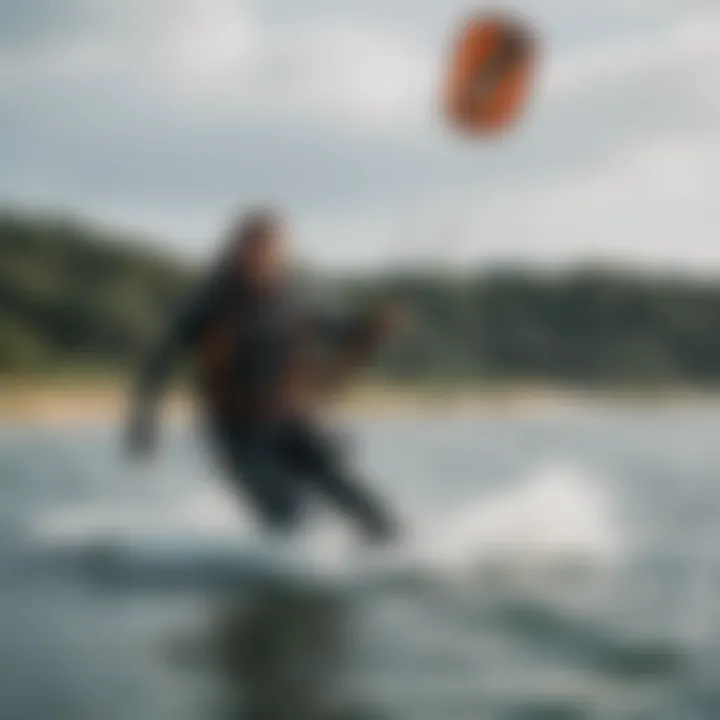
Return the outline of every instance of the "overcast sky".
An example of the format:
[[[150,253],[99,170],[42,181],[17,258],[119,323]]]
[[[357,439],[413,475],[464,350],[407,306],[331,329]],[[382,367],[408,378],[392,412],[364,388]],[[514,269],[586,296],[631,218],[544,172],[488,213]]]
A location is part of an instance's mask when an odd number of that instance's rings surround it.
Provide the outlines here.
[[[195,255],[207,254],[235,209],[261,201],[279,204],[291,213],[302,251],[319,262],[363,264],[422,258],[464,262],[521,260],[529,263],[609,259],[706,269],[720,266],[720,183],[720,7],[712,0],[523,0],[504,3],[531,18],[543,38],[544,56],[532,107],[520,126],[500,143],[467,143],[444,130],[438,118],[436,92],[450,41],[463,17],[484,5],[450,0],[4,0],[0,5],[0,203],[29,208],[58,208],[147,234]]]

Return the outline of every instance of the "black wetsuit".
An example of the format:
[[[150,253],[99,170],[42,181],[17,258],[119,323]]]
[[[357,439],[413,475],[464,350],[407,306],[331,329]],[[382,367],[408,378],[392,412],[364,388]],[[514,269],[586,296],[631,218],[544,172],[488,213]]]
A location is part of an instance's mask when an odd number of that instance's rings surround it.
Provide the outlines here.
[[[348,467],[341,446],[312,419],[311,413],[285,412],[257,415],[244,413],[237,417],[210,408],[206,412],[206,423],[224,469],[267,526],[284,529],[294,528],[301,515],[308,489],[314,489],[358,521],[368,536],[385,539],[393,534],[393,523],[382,506],[353,476]],[[287,289],[260,296],[247,290],[236,277],[218,276],[207,283],[200,293],[174,321],[166,338],[152,353],[141,374],[139,386],[139,403],[151,410],[177,357],[185,351],[196,349],[208,327],[220,317],[237,336],[237,349],[231,350],[234,390],[247,397],[260,397],[279,380],[292,356],[292,329],[300,320],[326,341],[340,342],[357,326],[357,322],[339,321],[308,312]]]

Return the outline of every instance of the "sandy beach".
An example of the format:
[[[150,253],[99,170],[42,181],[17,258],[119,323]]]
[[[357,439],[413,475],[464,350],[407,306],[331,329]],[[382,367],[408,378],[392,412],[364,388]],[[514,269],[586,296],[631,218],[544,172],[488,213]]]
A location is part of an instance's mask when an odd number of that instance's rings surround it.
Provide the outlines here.
[[[637,406],[705,403],[717,401],[718,397],[716,390],[663,389],[650,391],[645,389],[581,390],[528,384],[461,386],[389,386],[365,383],[359,385],[340,395],[328,410],[343,415],[380,416],[393,415],[423,415],[443,413],[478,413],[555,411],[587,404],[604,404]],[[15,379],[0,380],[0,424],[58,425],[95,422],[110,423],[121,422],[128,407],[128,390],[118,381],[110,379]],[[170,393],[164,404],[164,414],[178,421],[188,417],[192,411],[192,399],[188,392],[176,388]]]

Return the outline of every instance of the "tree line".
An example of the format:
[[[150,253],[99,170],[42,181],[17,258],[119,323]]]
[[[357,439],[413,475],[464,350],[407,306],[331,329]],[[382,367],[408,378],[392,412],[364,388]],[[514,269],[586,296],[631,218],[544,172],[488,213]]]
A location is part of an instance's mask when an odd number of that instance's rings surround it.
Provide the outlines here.
[[[506,268],[455,273],[429,269],[371,275],[323,274],[331,305],[356,310],[391,292],[412,306],[414,321],[404,337],[381,354],[373,371],[378,377],[401,381],[544,381],[585,384],[618,383],[713,383],[720,379],[720,284],[680,277],[654,275],[617,268],[588,267],[559,272]],[[118,370],[135,363],[170,313],[196,281],[199,270],[168,253],[148,249],[151,245],[73,220],[52,218],[39,219],[8,213],[0,215],[0,373],[48,372],[86,366]]]

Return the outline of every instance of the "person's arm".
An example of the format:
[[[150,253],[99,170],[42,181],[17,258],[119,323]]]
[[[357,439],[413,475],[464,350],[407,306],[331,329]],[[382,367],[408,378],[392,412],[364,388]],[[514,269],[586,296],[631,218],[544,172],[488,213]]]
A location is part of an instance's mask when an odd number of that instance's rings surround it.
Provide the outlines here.
[[[217,310],[222,294],[222,287],[220,281],[214,280],[209,282],[187,301],[171,322],[169,326],[143,362],[135,381],[132,393],[129,431],[127,441],[132,454],[145,454],[152,450],[155,440],[157,410],[172,373],[181,357],[197,343]]]
[[[335,389],[353,377],[370,362],[373,356],[388,339],[400,328],[405,314],[403,305],[391,299],[380,304],[370,312],[354,318],[345,318],[325,316],[317,319],[316,324],[325,338],[329,338],[336,348],[335,357],[328,381],[328,387]]]

